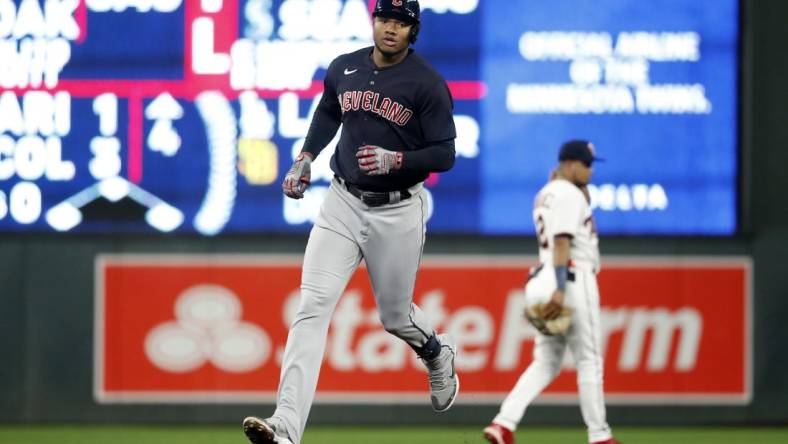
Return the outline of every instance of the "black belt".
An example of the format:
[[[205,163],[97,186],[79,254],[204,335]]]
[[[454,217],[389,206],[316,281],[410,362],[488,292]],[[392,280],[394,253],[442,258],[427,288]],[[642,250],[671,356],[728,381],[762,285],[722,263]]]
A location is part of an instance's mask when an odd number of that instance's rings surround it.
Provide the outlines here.
[[[536,277],[543,268],[545,264],[540,264],[536,267],[531,269],[529,273],[529,279],[532,279]],[[575,273],[572,271],[568,271],[567,276],[567,281],[574,282],[576,277]]]
[[[369,207],[376,207],[388,204],[394,204],[412,197],[411,193],[406,189],[399,190],[388,192],[375,192],[363,190],[349,183],[338,176],[335,176],[338,182],[348,190],[348,192],[360,200]]]

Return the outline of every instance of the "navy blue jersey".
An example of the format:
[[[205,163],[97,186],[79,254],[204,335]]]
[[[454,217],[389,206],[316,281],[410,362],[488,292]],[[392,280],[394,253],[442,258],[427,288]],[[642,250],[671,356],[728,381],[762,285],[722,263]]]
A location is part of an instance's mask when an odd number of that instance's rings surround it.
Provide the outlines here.
[[[359,168],[356,153],[361,146],[374,145],[393,151],[405,152],[403,165],[408,165],[408,152],[418,151],[446,142],[453,162],[453,140],[456,136],[453,114],[453,102],[446,81],[424,59],[410,49],[408,55],[400,63],[384,68],[377,67],[371,58],[372,46],[336,58],[329,66],[324,82],[325,90],[306,140],[304,150],[317,154],[330,139],[329,135],[313,133],[330,131],[332,125],[316,124],[319,119],[343,125],[340,139],[330,163],[333,171],[348,182],[370,191],[388,191],[406,188],[426,179],[431,169],[422,167],[425,162],[412,163],[410,168],[404,167],[387,175],[368,176]],[[330,136],[337,130],[335,126]]]

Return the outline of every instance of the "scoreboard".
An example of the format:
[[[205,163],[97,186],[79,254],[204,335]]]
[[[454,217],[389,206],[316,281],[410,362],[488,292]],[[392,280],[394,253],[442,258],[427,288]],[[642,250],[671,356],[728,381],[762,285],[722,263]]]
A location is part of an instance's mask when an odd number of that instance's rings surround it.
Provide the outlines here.
[[[372,45],[371,0],[0,0],[0,232],[147,233],[172,232],[204,235],[303,232],[311,227],[333,175],[328,165],[336,138],[313,163],[313,183],[303,200],[286,199],[281,192],[281,180],[302,145],[315,107],[321,96],[324,71],[335,56]],[[489,235],[533,234],[532,199],[556,163],[558,146],[569,138],[589,138],[606,161],[595,164],[591,196],[600,233],[624,235],[730,235],[737,231],[738,50],[739,12],[737,0],[552,0],[422,0],[422,31],[415,47],[446,79],[454,97],[457,159],[452,171],[429,176],[424,187],[432,206],[429,232]]]

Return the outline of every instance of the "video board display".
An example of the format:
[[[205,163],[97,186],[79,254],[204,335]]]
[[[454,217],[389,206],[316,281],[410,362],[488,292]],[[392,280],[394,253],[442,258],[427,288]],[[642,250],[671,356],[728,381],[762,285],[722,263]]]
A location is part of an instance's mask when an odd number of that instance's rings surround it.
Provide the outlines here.
[[[328,64],[337,55],[372,45],[371,0],[0,0],[0,232],[148,233],[177,232],[206,235],[307,231],[313,222],[332,176],[328,163],[336,138],[313,164],[313,183],[303,200],[285,199],[279,184],[303,143]],[[738,12],[737,0],[582,1],[422,0],[422,29],[415,47],[445,77],[454,96],[457,160],[451,172],[431,175],[424,185],[434,207],[428,227],[431,233],[532,234],[531,201],[554,167],[560,142],[574,138],[590,139],[606,162],[595,165],[591,196],[601,234],[650,235],[727,235],[736,231]]]

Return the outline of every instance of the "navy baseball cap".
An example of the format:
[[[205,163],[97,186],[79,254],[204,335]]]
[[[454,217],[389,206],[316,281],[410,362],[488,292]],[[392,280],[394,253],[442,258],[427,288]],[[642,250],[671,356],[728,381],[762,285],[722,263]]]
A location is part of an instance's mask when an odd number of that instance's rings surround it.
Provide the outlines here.
[[[375,8],[372,15],[376,16],[399,19],[407,23],[414,24],[420,23],[420,6],[418,0],[377,0]]]
[[[594,147],[591,142],[584,140],[571,140],[564,143],[561,147],[559,154],[559,161],[577,160],[582,162],[585,164],[590,165],[595,161],[603,161],[604,159],[596,156]]]

